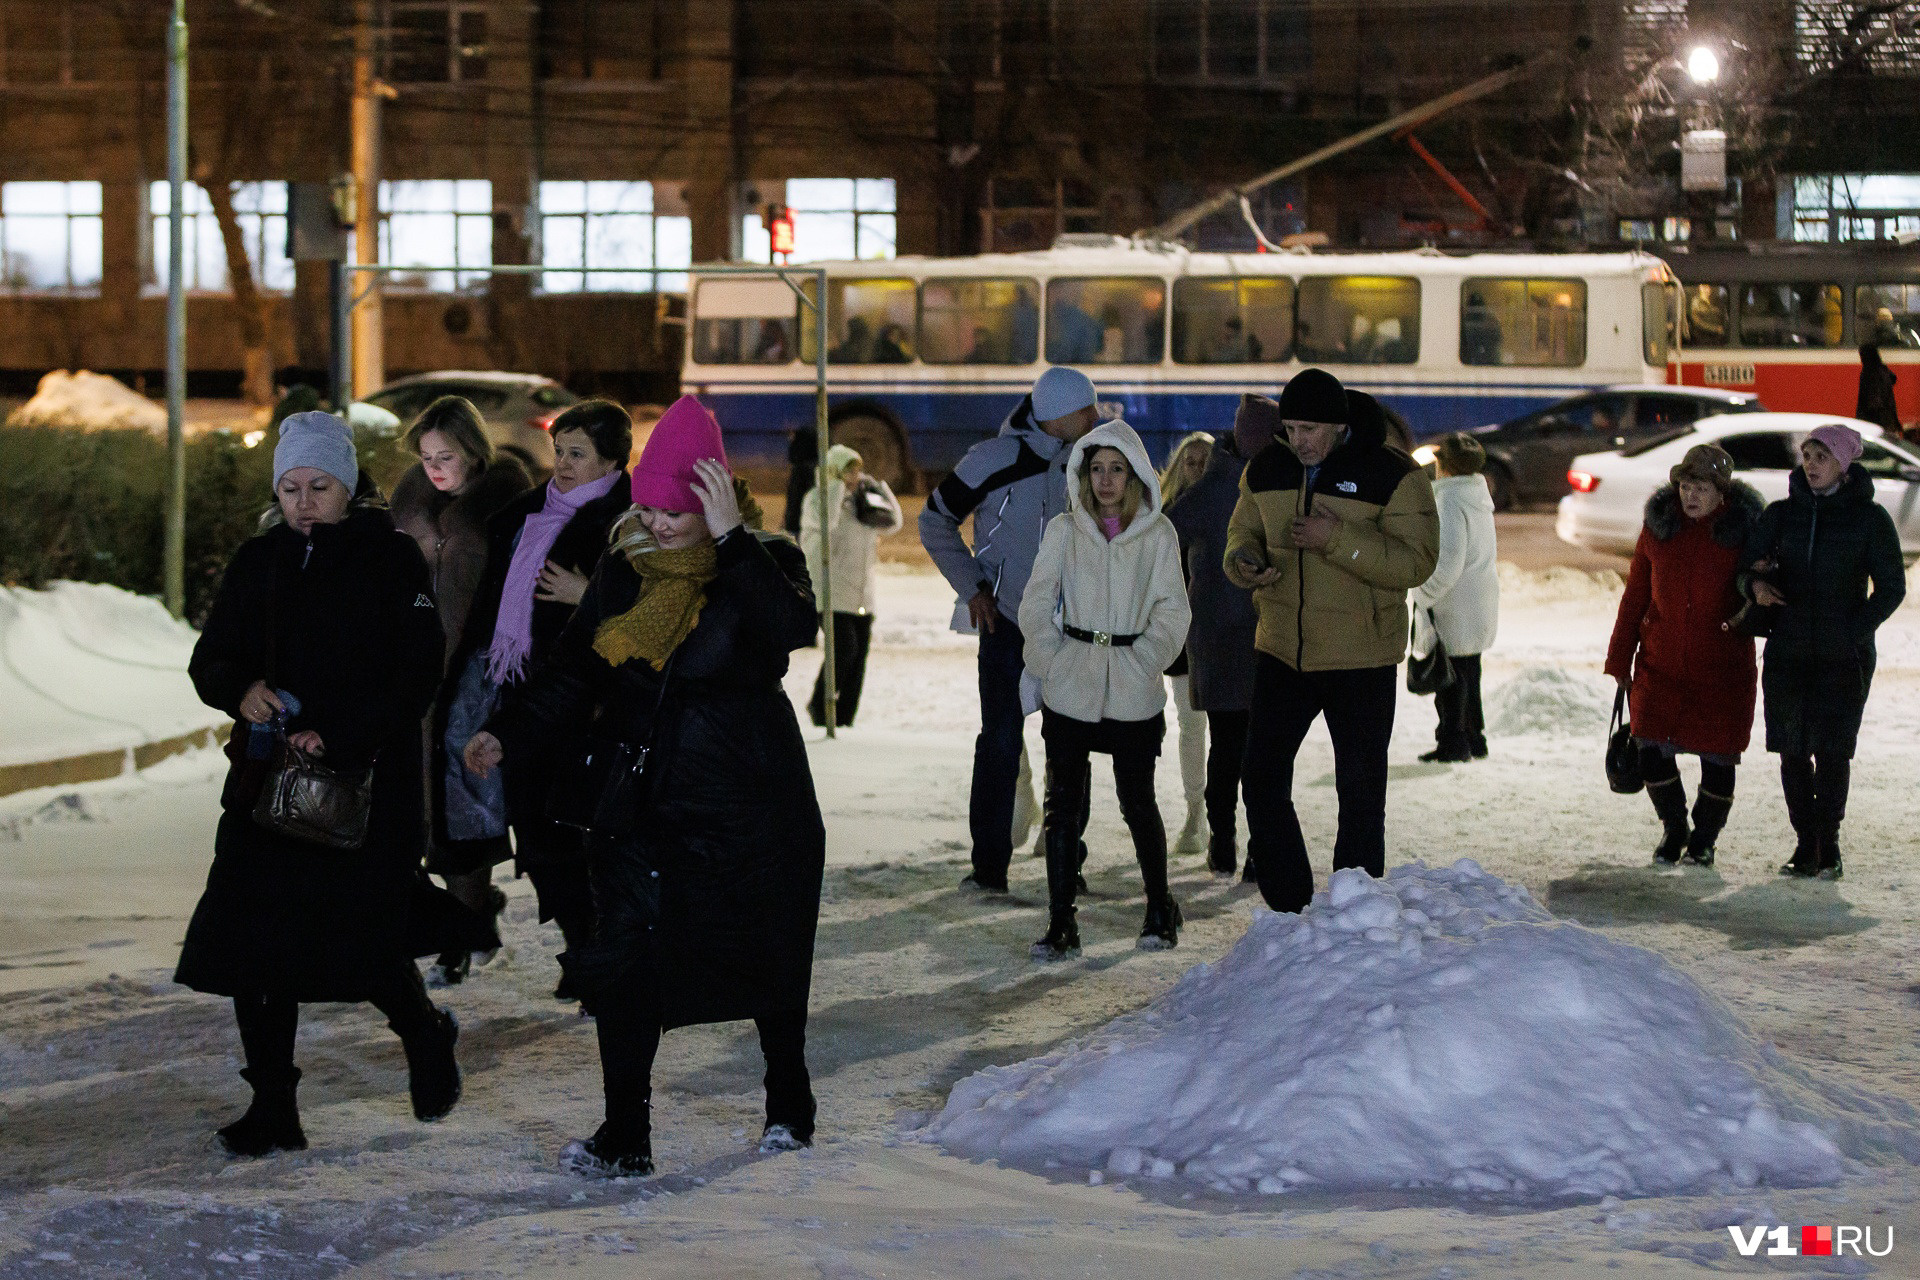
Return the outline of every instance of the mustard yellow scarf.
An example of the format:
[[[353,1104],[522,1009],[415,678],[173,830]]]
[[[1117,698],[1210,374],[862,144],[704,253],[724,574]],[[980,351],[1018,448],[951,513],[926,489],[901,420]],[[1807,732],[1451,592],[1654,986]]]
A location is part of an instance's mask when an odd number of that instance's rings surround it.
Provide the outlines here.
[[[602,621],[595,634],[594,649],[614,667],[636,658],[643,658],[658,672],[695,626],[704,603],[706,586],[716,575],[717,555],[715,544],[707,542],[698,546],[675,550],[657,549],[631,552],[628,559],[642,580],[638,597],[629,611]]]

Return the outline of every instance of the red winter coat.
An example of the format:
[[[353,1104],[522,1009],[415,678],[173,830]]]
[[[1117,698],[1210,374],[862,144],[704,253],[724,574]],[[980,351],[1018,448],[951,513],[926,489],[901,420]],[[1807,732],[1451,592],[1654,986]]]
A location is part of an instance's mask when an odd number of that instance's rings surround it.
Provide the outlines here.
[[[1687,753],[1737,755],[1749,746],[1755,707],[1757,672],[1753,639],[1724,630],[1722,625],[1739,611],[1743,602],[1736,587],[1741,547],[1766,503],[1750,486],[1737,482],[1719,509],[1704,521],[1687,519],[1670,484],[1651,496],[1609,647],[1604,671],[1616,679],[1632,675],[1629,703],[1634,737],[1672,744]]]

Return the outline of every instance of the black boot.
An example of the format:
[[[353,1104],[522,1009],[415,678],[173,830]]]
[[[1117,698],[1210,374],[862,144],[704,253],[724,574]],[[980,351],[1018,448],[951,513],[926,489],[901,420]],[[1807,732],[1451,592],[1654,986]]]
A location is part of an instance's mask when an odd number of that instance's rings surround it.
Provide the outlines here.
[[[462,1077],[453,1051],[458,1034],[458,1022],[450,1011],[436,1009],[426,1029],[410,1036],[402,1035],[402,1041],[409,1067],[409,1088],[414,1115],[421,1121],[432,1121],[443,1117],[451,1111],[462,1095]]]
[[[1660,782],[1649,782],[1645,788],[1664,827],[1664,834],[1652,855],[1655,865],[1672,865],[1678,862],[1689,838],[1686,798],[1682,781],[1677,776]]]
[[[1796,834],[1796,846],[1792,857],[1779,868],[1779,875],[1808,878],[1817,874],[1819,867],[1818,830],[1811,760],[1802,762],[1783,756],[1781,764],[1782,789],[1791,824]]]
[[[1230,879],[1235,873],[1239,862],[1237,841],[1231,834],[1223,834],[1216,829],[1211,835],[1208,863],[1209,869],[1213,874]]]
[[[1079,865],[1083,847],[1071,825],[1058,824],[1048,828],[1044,834],[1050,915],[1048,933],[1029,949],[1035,960],[1056,961],[1078,953],[1080,946],[1074,902],[1079,882]]]
[[[1077,928],[1075,907],[1052,909],[1048,933],[1030,947],[1030,955],[1035,961],[1052,962],[1064,960],[1080,954],[1081,944]]]
[[[1693,830],[1688,839],[1683,862],[1707,868],[1713,865],[1715,856],[1715,843],[1725,824],[1730,813],[1732,798],[1715,795],[1704,790],[1697,794],[1692,814]]]
[[[618,1126],[609,1121],[602,1124],[591,1139],[570,1141],[560,1153],[559,1161],[562,1171],[578,1176],[596,1178],[647,1177],[656,1170],[651,1155],[650,1126]]]
[[[1166,950],[1175,948],[1178,943],[1178,928],[1183,922],[1182,914],[1176,901],[1170,896],[1149,900],[1143,925],[1137,944],[1140,950]]]
[[[1831,827],[1822,830],[1816,839],[1817,865],[1816,877],[1821,880],[1836,881],[1843,878],[1844,871],[1842,854],[1838,844],[1838,827]]]
[[[254,1097],[246,1113],[238,1120],[218,1130],[218,1137],[229,1153],[236,1156],[253,1157],[264,1156],[277,1150],[304,1151],[308,1146],[298,1115],[295,1093],[301,1072],[288,1066],[282,1073],[268,1074],[248,1067],[239,1073],[254,1087]]]

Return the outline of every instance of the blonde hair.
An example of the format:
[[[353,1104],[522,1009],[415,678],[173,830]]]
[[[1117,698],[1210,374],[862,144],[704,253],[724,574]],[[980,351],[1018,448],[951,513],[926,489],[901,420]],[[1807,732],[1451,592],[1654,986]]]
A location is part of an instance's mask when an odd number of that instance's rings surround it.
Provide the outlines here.
[[[1210,451],[1215,441],[1211,434],[1204,432],[1193,432],[1182,439],[1169,456],[1167,463],[1160,476],[1161,500],[1163,509],[1169,506],[1192,485],[1186,478],[1181,464],[1185,453],[1191,448],[1198,447]]]
[[[1087,451],[1083,458],[1078,498],[1081,508],[1097,519],[1099,507],[1093,491],[1090,467],[1097,452],[1106,451],[1115,453],[1127,470],[1128,478],[1121,502],[1121,529],[1129,527],[1146,501],[1145,486],[1122,451],[1112,445],[1100,444]]]

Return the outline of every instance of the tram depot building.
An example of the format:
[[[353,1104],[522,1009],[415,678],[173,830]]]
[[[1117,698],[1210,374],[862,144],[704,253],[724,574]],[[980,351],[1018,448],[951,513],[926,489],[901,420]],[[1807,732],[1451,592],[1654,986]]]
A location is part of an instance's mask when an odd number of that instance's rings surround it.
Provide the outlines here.
[[[325,369],[330,345],[329,264],[288,255],[289,184],[331,184],[352,170],[355,47],[371,66],[383,261],[449,269],[396,275],[383,292],[386,373],[490,367],[550,374],[582,391],[661,401],[674,390],[681,358],[684,268],[694,261],[767,260],[766,205],[792,209],[796,260],[1039,249],[1063,233],[1145,229],[1196,200],[1543,50],[1585,48],[1576,60],[1423,126],[1420,141],[1531,236],[1616,245],[1628,209],[1543,208],[1522,159],[1552,151],[1569,91],[1604,92],[1687,34],[1736,23],[1745,45],[1791,44],[1799,11],[1826,0],[1546,4],[1524,24],[1499,0],[1409,6],[1341,0],[899,0],[891,5],[752,0],[277,0],[272,6],[190,0],[189,375],[193,395],[234,395],[243,334],[207,184],[226,186],[262,293],[272,365]],[[166,6],[119,0],[0,0],[0,391],[23,395],[47,369],[90,368],[153,386],[164,358]],[[1385,138],[1257,195],[1251,210],[1268,236],[1320,231],[1337,247],[1488,244],[1485,225],[1405,143]],[[1782,222],[1772,183],[1747,182],[1726,232],[1768,239]],[[1236,211],[1200,224],[1201,247],[1251,251],[1255,240]],[[542,277],[488,276],[471,269],[517,263],[551,267]]]

